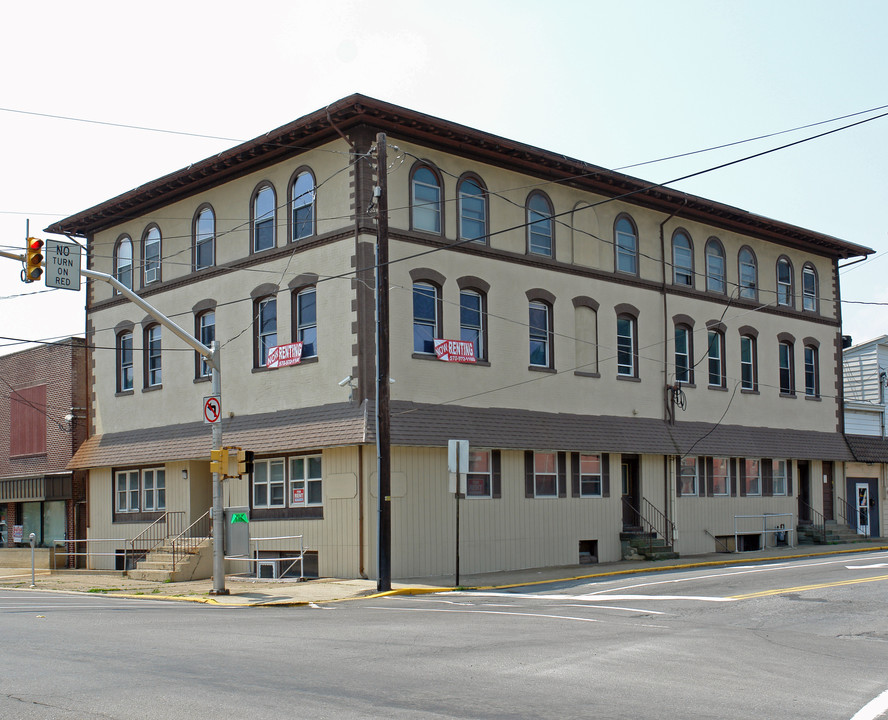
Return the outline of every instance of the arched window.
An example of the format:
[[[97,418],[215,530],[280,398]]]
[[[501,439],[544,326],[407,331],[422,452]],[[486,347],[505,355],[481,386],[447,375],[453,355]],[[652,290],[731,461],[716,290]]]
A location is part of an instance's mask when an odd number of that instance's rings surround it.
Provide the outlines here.
[[[693,250],[690,238],[684,231],[679,230],[674,233],[672,241],[673,259],[673,282],[677,285],[690,287],[694,287],[694,273]]]
[[[742,298],[755,300],[758,296],[757,265],[756,259],[752,249],[743,246],[738,255],[739,286],[739,296]]]
[[[467,288],[460,291],[460,340],[473,342],[475,360],[487,360],[487,351],[485,339],[486,333],[486,298],[485,294],[477,290]]]
[[[458,186],[459,220],[459,238],[483,243],[487,243],[487,199],[485,190],[479,179],[472,177],[466,177],[461,180]]]
[[[725,252],[719,240],[715,238],[710,238],[706,244],[706,255],[707,289],[708,291],[722,294],[726,294],[726,273]]]
[[[194,222],[194,269],[198,270],[213,266],[215,262],[215,216],[212,207],[207,205],[198,210]]]
[[[787,257],[782,257],[777,260],[776,272],[777,294],[777,304],[781,306],[793,307],[794,303],[793,272],[791,263]]]
[[[314,177],[310,171],[306,170],[297,173],[291,185],[290,194],[290,203],[291,241],[297,241],[312,236],[316,231],[316,215],[315,211],[316,199],[316,194]]]
[[[802,290],[803,310],[807,311],[816,312],[818,307],[818,282],[816,270],[810,263],[806,263],[803,267],[802,272]]]
[[[411,183],[411,195],[412,229],[437,234],[442,234],[442,193],[440,180],[434,171],[428,166],[421,165],[414,170]]]
[[[528,196],[526,207],[528,253],[553,257],[554,239],[554,221],[552,217],[554,214],[551,203],[546,195],[536,190]]]
[[[275,216],[276,204],[275,191],[271,185],[266,184],[261,186],[255,191],[251,207],[252,225],[252,252],[258,252],[273,248],[276,244],[276,229]]]
[[[617,219],[614,230],[615,242],[615,266],[617,271],[632,274],[638,274],[638,234],[634,222],[627,216],[623,215]]]
[[[318,357],[318,338],[316,292],[316,287],[308,287],[300,290],[294,296],[295,304],[295,338],[297,342],[303,342],[302,358]]]
[[[124,236],[119,239],[115,250],[114,265],[115,265],[114,274],[115,278],[128,289],[132,289],[133,248],[131,239],[127,236]]]
[[[693,384],[693,330],[687,325],[682,323],[675,326],[675,381],[688,384]]]
[[[439,311],[440,295],[438,287],[429,282],[413,282],[413,324],[414,352],[424,354],[434,354],[434,339],[440,338],[440,315]]]
[[[196,335],[202,344],[211,348],[215,338],[215,310],[211,309],[199,313],[195,319],[195,327]],[[197,360],[197,377],[199,378],[211,376],[211,368],[204,357],[198,355]]]
[[[144,270],[143,279],[143,285],[147,285],[161,280],[161,234],[157,226],[151,226],[145,234],[143,241],[143,266]]]
[[[268,352],[271,347],[277,346],[277,323],[276,300],[275,296],[266,296],[255,301],[254,327],[255,349],[255,362],[257,367],[266,367],[268,362]]]
[[[529,363],[531,367],[553,368],[552,347],[552,308],[548,303],[539,300],[529,302]]]

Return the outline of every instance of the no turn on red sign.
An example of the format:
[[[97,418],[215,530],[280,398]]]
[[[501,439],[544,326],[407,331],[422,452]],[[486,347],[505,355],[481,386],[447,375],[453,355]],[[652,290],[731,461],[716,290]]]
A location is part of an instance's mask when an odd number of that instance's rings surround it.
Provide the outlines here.
[[[203,408],[203,414],[204,422],[212,424],[218,422],[221,418],[222,413],[221,396],[217,395],[204,397]]]

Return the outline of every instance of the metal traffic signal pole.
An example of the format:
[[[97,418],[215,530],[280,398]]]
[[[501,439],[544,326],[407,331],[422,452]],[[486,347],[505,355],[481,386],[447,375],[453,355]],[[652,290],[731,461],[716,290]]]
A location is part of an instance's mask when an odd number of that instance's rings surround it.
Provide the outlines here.
[[[206,346],[172,320],[151,305],[111,275],[87,269],[79,268],[79,274],[84,277],[105,282],[113,286],[117,292],[145,311],[161,325],[168,329],[205,358],[212,371],[212,394],[221,397],[221,375],[219,359],[220,347],[218,341],[214,341],[212,348]],[[209,594],[224,595],[229,591],[225,588],[223,535],[224,531],[222,503],[221,473],[213,473],[213,533],[214,537],[213,588]],[[0,250],[0,256],[26,263],[30,254],[40,249],[30,246],[30,238],[27,238],[26,254],[12,253]],[[222,430],[220,421],[212,423],[212,450],[220,450],[222,446]]]

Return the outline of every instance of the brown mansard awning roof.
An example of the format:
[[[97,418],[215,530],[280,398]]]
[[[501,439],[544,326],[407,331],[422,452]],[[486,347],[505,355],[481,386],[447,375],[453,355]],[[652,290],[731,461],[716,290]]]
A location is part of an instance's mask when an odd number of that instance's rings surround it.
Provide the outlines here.
[[[849,461],[855,460],[841,434],[757,427],[695,423],[666,424],[663,420],[606,416],[588,416],[496,408],[480,408],[393,402],[391,423],[392,443],[396,446],[445,447],[449,439],[468,439],[473,446],[491,448],[685,455],[792,458]],[[342,404],[225,419],[223,426],[223,444],[243,447],[264,454],[375,443],[374,406]],[[211,448],[211,430],[207,424],[197,423],[97,435],[86,440],[69,465],[71,469],[136,465],[178,460],[207,459]]]
[[[826,255],[844,258],[873,254],[872,249],[830,236],[764,217],[724,204],[650,183],[631,176],[362,95],[354,94],[245,143],[152,181],[47,227],[46,232],[86,236],[131,218],[139,216],[212,187],[281,161],[338,138],[359,125],[387,132],[393,136],[487,163],[544,178],[562,181],[572,186],[609,197],[633,192],[627,201],[669,214],[680,208],[683,217],[779,243],[810,250],[817,249]]]

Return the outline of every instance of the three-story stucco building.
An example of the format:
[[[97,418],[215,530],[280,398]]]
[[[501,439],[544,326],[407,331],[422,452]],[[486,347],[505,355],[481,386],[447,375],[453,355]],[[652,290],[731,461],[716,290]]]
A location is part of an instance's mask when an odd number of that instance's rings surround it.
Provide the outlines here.
[[[392,465],[392,575],[398,577],[445,574],[454,570],[455,501],[448,489],[447,440],[457,437],[471,442],[470,473],[461,512],[461,570],[466,573],[620,558],[624,530],[674,527],[675,550],[692,555],[732,546],[736,530],[752,533],[745,547],[774,542],[775,534],[753,532],[766,513],[780,513],[789,529],[802,502],[816,510],[831,502],[850,455],[842,434],[839,260],[873,252],[854,244],[356,94],[262,136],[63,220],[47,230],[88,238],[89,267],[114,275],[202,340],[221,342],[224,443],[256,451],[255,472],[224,484],[225,505],[249,507],[252,536],[303,536],[321,575],[354,576],[376,573],[374,248],[376,241],[377,133],[386,133],[389,236]],[[91,378],[91,436],[72,463],[89,471],[90,537],[133,537],[167,510],[183,511],[194,520],[210,507],[210,428],[201,421],[202,398],[209,395],[209,369],[195,353],[105,284],[89,282],[87,309]],[[435,339],[470,341],[471,362],[449,362],[436,356]],[[273,369],[268,349],[301,341],[301,363]]]

